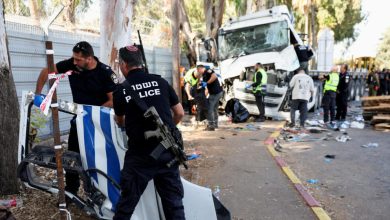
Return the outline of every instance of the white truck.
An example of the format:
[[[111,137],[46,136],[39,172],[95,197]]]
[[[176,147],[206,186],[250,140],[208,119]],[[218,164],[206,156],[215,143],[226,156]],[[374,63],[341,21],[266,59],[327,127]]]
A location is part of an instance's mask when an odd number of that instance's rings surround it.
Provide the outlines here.
[[[304,44],[291,23],[292,18],[286,6],[282,5],[230,20],[219,29],[217,43],[217,55],[218,71],[222,78],[225,93],[224,98],[225,102],[232,98],[237,98],[248,110],[250,114],[257,115],[259,114],[252,91],[245,89],[245,85],[252,81],[254,72],[254,65],[258,62],[262,63],[268,75],[267,90],[267,94],[265,97],[265,116],[275,118],[289,118],[289,101],[291,97],[289,94],[288,83],[293,75],[293,71],[299,67],[299,62],[292,44],[296,42],[299,44]],[[319,108],[322,92],[322,84],[316,80],[315,85],[315,95],[308,104],[308,109]]]

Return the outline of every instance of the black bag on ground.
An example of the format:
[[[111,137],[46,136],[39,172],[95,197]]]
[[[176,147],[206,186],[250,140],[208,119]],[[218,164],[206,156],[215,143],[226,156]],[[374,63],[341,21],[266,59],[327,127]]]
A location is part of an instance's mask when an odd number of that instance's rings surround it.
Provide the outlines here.
[[[238,99],[234,98],[228,101],[225,107],[225,112],[228,116],[232,117],[232,121],[235,123],[246,122],[250,115],[247,109],[240,103]]]

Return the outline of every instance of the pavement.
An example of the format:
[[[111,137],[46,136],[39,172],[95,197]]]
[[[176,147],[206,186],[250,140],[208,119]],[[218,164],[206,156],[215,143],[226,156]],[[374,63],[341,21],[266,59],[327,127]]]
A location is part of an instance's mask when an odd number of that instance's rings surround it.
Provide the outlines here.
[[[348,220],[351,219],[366,219],[381,220],[389,219],[390,213],[389,205],[390,203],[390,152],[389,133],[374,131],[371,127],[363,129],[347,129],[348,135],[352,139],[344,143],[331,139],[329,141],[296,143],[284,145],[281,155],[300,179],[304,181],[311,179],[319,180],[317,184],[311,184],[305,183],[305,185],[313,195],[323,206],[332,219]],[[377,143],[379,147],[373,148],[365,148],[360,146],[371,142]],[[335,155],[335,159],[326,159],[324,155]],[[340,132],[331,132],[333,137],[340,135]]]
[[[213,189],[218,185],[221,190],[220,199],[225,206],[229,209],[234,219],[272,219],[276,220],[297,219],[317,219],[310,207],[308,207],[303,199],[296,190],[292,183],[277,164],[268,150],[264,142],[274,131],[276,126],[281,122],[268,122],[264,123],[251,123],[222,125],[217,131],[211,132],[201,131],[200,129],[195,132],[191,130],[184,131],[184,138],[189,149],[195,149],[202,152],[202,158],[189,162],[190,167],[190,171],[181,171],[184,177],[197,184],[209,187]],[[262,129],[254,130],[259,127]]]

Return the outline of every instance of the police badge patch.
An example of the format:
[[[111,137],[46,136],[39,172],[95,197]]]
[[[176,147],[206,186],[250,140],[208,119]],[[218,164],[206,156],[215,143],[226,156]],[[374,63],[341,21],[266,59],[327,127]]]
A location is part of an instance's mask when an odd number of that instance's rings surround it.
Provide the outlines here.
[[[112,73],[111,76],[112,81],[116,84],[120,83],[119,82],[119,80],[116,74],[114,73]]]

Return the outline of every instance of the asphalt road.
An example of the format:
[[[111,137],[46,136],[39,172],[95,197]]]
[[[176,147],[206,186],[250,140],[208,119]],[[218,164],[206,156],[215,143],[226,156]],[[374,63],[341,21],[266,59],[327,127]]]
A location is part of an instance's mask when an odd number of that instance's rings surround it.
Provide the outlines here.
[[[218,185],[221,190],[220,198],[222,202],[230,211],[234,219],[262,219],[285,220],[316,219],[310,208],[305,203],[295,189],[290,181],[283,173],[271,156],[262,142],[274,131],[275,122],[266,122],[261,130],[252,131],[247,129],[248,123],[235,125],[223,126],[215,132],[195,131],[187,131],[183,133],[188,146],[201,151],[203,155],[200,159],[190,162],[191,170],[183,172],[183,175],[195,183],[212,188]],[[248,128],[252,128],[260,125],[260,123],[251,123]],[[236,127],[242,127],[245,129],[239,129]]]
[[[335,141],[334,137],[341,135],[341,132],[333,131],[329,133],[333,136],[327,141],[301,142],[290,143],[282,142],[283,150],[282,155],[287,163],[306,186],[311,191],[313,196],[320,202],[332,219],[341,220],[381,220],[390,219],[390,211],[389,207],[390,201],[390,133],[375,131],[371,127],[367,126],[363,129],[350,128],[345,130],[352,139],[344,143]],[[360,146],[371,142],[380,145],[375,148],[364,148]],[[326,136],[326,132],[322,134],[310,134],[311,137],[321,137]],[[312,179],[318,180],[318,184],[310,184],[305,181]],[[325,155],[335,155],[335,159],[326,160]],[[357,110],[360,108],[352,106],[352,110]]]

